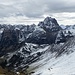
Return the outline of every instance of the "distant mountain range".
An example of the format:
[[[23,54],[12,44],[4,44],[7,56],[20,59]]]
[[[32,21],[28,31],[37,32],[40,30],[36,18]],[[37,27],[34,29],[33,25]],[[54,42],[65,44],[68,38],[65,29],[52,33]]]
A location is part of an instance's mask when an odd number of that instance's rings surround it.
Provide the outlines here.
[[[61,54],[67,50],[64,49],[67,44],[68,47],[71,45],[68,45],[70,42],[69,40],[72,39],[74,39],[75,31],[75,25],[71,26],[60,26],[55,18],[47,17],[43,20],[45,21],[39,22],[39,24],[38,25],[32,24],[34,25],[7,25],[5,24],[1,25],[0,23],[0,62],[1,60],[0,65],[4,68],[8,68],[10,71],[10,69],[15,72],[20,71],[27,70],[25,69],[29,68],[29,65],[35,62],[40,60],[42,56],[43,56],[48,53],[49,55],[48,51],[50,51],[52,53],[56,52],[56,56],[54,57],[57,57],[61,55]],[[64,44],[61,44],[62,43]]]

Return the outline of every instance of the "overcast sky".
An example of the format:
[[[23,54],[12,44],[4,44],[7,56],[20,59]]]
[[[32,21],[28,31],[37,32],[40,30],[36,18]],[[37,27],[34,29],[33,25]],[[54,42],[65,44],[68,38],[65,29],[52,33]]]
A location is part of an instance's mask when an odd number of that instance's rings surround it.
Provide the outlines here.
[[[53,17],[57,19],[59,24],[65,24],[63,25],[71,24],[75,24],[75,0],[0,0],[0,23],[15,24],[30,24],[34,23],[37,24],[38,22],[43,20],[44,18],[48,16]]]

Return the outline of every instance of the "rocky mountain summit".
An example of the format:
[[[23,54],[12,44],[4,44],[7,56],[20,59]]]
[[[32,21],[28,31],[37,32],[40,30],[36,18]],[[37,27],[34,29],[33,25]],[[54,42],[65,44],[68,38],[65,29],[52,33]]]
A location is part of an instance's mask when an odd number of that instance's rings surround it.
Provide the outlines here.
[[[57,23],[56,19],[49,17],[48,17],[44,19],[44,21],[39,23],[37,27],[36,25],[35,31],[34,29],[33,33],[30,34],[27,38],[27,42],[35,43],[40,44],[50,44],[55,43],[55,40],[59,30],[62,30],[58,23]],[[33,39],[34,39],[34,40],[33,41]]]

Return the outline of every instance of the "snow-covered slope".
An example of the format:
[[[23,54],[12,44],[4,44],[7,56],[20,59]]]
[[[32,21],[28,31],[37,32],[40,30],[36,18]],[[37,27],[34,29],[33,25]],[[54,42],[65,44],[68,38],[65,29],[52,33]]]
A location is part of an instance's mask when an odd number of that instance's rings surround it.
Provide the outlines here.
[[[46,61],[45,65],[41,66],[41,68],[36,69],[34,74],[31,75],[75,75],[75,52],[74,52],[69,55],[64,55],[58,58],[57,59],[53,58],[47,62]],[[44,63],[43,61],[42,63]],[[74,47],[74,49],[75,49],[75,48]]]
[[[71,38],[68,42],[64,43],[59,43],[61,44],[49,46],[50,47],[46,49],[48,50],[44,53],[46,54],[43,54],[40,58],[40,60],[36,62],[31,64],[29,67],[28,71],[30,71],[31,75],[75,75],[75,37]],[[58,50],[59,48],[58,52],[59,51],[57,54],[57,50],[56,52],[52,53],[51,52],[52,49],[56,48],[55,49],[57,48]],[[65,50],[61,52],[63,53],[61,54],[59,50],[62,50],[60,49]],[[58,54],[59,52],[61,55],[59,57]]]

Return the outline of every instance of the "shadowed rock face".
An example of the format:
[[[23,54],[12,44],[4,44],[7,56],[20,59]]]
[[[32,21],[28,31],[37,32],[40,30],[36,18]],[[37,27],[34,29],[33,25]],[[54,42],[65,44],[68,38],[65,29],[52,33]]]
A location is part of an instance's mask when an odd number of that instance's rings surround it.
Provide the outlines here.
[[[6,54],[7,52],[14,51],[15,48],[16,50],[16,46],[18,45],[18,38],[17,34],[14,30],[8,29],[4,29],[4,30],[1,37],[0,44],[0,56]]]
[[[7,46],[7,47],[11,45],[14,45],[18,43],[18,36],[17,32],[16,32],[13,30],[7,29],[6,31],[6,28],[2,34],[1,43],[1,45]]]

